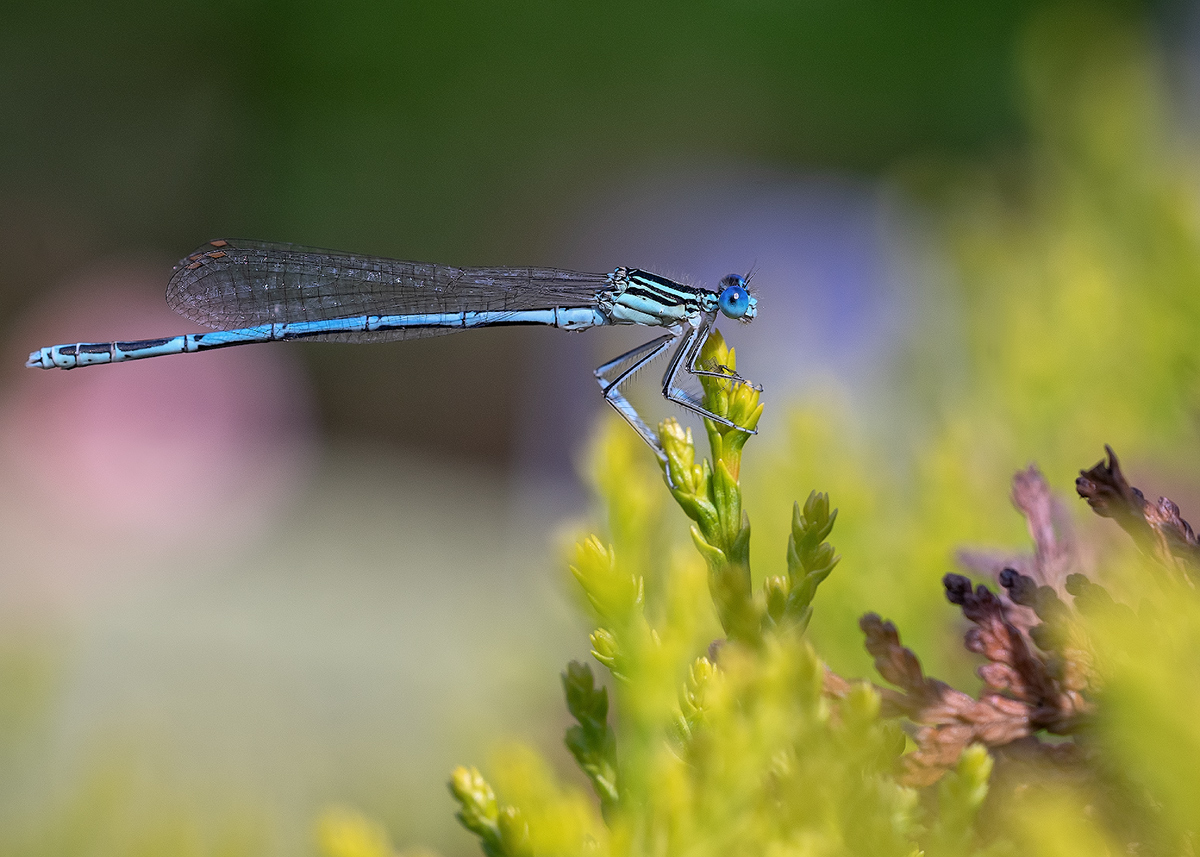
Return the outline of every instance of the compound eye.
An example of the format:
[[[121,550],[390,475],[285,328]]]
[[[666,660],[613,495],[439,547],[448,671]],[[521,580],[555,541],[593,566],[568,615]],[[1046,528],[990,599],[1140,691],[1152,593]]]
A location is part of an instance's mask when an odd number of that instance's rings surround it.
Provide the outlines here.
[[[732,273],[721,280],[722,290],[719,296],[719,308],[727,317],[735,319],[741,318],[747,313],[750,303],[750,297],[745,287],[745,278]]]

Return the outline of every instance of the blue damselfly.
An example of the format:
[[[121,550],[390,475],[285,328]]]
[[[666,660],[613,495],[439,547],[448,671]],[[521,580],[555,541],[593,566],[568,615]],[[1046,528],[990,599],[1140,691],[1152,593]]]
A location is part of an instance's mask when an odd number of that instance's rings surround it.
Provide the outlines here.
[[[279,243],[224,239],[211,241],[178,263],[167,289],[168,304],[182,316],[215,331],[148,340],[57,345],[32,352],[26,366],[64,369],[255,343],[288,340],[371,342],[437,335],[477,327],[508,325],[544,325],[569,330],[633,324],[666,329],[664,334],[598,367],[594,373],[608,401],[664,461],[665,455],[657,437],[618,388],[637,371],[678,342],[661,382],[665,399],[726,426],[754,433],[703,407],[700,400],[676,384],[681,372],[748,383],[726,367],[697,367],[700,350],[720,313],[747,323],[756,317],[756,300],[746,289],[746,278],[734,274],[722,278],[719,291],[684,285],[642,270],[620,267],[605,275],[546,268],[461,268],[356,255]]]

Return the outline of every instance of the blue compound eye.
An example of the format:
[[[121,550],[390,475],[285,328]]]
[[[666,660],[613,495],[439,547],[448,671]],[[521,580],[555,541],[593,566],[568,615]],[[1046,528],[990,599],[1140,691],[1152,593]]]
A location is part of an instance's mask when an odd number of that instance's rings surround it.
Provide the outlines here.
[[[750,297],[745,287],[745,278],[732,273],[721,280],[722,290],[719,296],[719,308],[728,318],[739,319],[746,315],[750,305]]]

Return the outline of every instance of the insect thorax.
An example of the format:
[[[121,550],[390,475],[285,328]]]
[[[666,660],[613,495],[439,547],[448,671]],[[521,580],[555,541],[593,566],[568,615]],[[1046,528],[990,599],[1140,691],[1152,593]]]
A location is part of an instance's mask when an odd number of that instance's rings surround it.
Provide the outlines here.
[[[705,311],[705,297],[710,304],[716,297],[706,290],[690,287],[642,270],[619,267],[609,277],[610,287],[599,295],[600,308],[614,324],[634,324],[669,327],[684,322],[691,322]]]

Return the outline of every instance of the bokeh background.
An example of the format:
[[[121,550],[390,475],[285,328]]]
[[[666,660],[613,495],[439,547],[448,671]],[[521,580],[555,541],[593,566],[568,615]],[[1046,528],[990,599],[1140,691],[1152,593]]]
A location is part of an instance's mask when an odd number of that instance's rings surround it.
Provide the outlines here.
[[[1022,545],[1021,522],[1007,509],[1007,476],[1035,460],[1061,491],[1112,442],[1183,505],[1196,491],[1200,284],[1195,145],[1200,15],[1192,2],[628,3],[313,3],[17,4],[0,27],[0,479],[0,854],[309,854],[320,809],[351,804],[383,822],[395,842],[473,854],[442,784],[451,765],[480,759],[499,736],[518,735],[553,752],[564,724],[556,672],[589,648],[563,572],[561,542],[588,516],[587,446],[605,412],[590,369],[647,337],[636,331],[495,330],[395,344],[266,346],[65,373],[22,369],[28,351],[43,345],[191,332],[161,300],[172,263],[210,237],[243,236],[454,264],[533,264],[602,271],[629,264],[711,286],[726,273],[752,271],[761,318],[729,331],[743,374],[765,385],[768,409],[745,466],[763,574],[781,566],[791,500],[825,489],[842,509],[842,566],[823,591],[812,633],[843,672],[867,673],[853,621],[868,608],[896,617],[928,664],[970,681],[936,585],[961,545]],[[648,377],[637,400],[654,419],[668,414]]]

